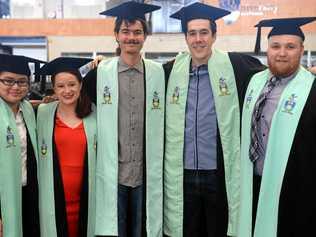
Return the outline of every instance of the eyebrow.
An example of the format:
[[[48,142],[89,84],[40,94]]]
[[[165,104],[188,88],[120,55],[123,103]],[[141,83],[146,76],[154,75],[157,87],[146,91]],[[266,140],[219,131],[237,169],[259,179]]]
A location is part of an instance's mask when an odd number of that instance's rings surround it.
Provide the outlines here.
[[[21,80],[28,81],[28,79],[24,77],[14,78],[9,76],[5,76],[1,79],[8,79],[17,81],[18,80],[23,81]]]
[[[210,29],[208,28],[202,28],[200,29],[192,29],[187,31],[190,32],[195,32],[206,31],[210,31]]]

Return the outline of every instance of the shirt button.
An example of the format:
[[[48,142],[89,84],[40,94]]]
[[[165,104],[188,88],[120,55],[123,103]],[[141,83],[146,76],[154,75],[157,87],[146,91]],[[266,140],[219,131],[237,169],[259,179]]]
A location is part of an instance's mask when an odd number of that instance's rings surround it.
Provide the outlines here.
[[[133,132],[135,129],[133,126],[132,128]]]
[[[261,118],[264,118],[266,116],[262,115]]]
[[[267,136],[265,135],[267,134],[263,134],[263,137]]]

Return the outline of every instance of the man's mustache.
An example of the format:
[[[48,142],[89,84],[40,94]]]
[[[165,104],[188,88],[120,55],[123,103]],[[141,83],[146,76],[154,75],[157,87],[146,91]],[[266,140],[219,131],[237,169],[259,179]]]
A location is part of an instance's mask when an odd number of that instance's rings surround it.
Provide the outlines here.
[[[124,41],[124,44],[132,44],[136,45],[140,44],[140,41],[136,40],[128,40]]]

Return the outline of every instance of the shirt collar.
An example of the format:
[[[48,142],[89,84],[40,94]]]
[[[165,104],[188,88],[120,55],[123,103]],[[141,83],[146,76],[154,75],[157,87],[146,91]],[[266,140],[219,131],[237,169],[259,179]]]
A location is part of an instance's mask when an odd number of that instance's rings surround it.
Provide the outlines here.
[[[119,57],[118,66],[118,71],[119,73],[122,72],[132,69],[134,69],[141,73],[143,73],[144,72],[143,61],[142,59],[135,65],[132,67],[131,67],[124,62],[121,57]]]
[[[198,66],[193,66],[192,62],[192,58],[190,64],[190,72],[197,71],[198,69],[202,70],[201,69],[207,70],[208,68],[208,64],[202,64]]]
[[[17,113],[16,112],[15,118],[23,118],[23,112],[21,106],[19,105]]]

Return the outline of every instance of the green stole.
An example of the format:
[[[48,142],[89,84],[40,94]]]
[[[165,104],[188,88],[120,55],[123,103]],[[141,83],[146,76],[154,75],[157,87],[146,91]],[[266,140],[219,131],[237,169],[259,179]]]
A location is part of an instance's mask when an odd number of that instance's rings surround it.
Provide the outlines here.
[[[177,56],[169,79],[166,100],[166,142],[164,176],[164,230],[165,234],[175,237],[182,236],[183,232],[183,159],[185,120],[185,113],[189,80],[189,73],[191,57],[188,53],[184,53]],[[240,113],[237,89],[233,69],[228,54],[214,49],[208,62],[209,76],[214,98],[219,131],[223,149],[226,189],[227,193],[229,218],[228,219],[228,235],[234,235],[236,232],[236,222],[238,214],[239,195],[240,129]]]
[[[98,144],[102,144],[98,147],[97,171],[96,175],[97,195],[96,235],[118,235],[117,194],[118,196],[118,102],[119,98],[118,87],[118,56],[114,58],[103,60],[98,67],[97,92],[97,103],[98,113],[97,117],[98,131]],[[143,59],[145,67],[145,93],[146,97],[145,102],[145,136],[146,182],[146,228],[148,237],[162,236],[162,189],[164,122],[164,97],[165,93],[164,72],[161,65],[150,60]]]
[[[21,162],[21,150],[20,137],[17,128],[14,115],[11,109],[4,100],[0,97],[0,164],[0,196],[2,217],[4,236],[17,237],[22,237],[22,184],[21,169],[22,171]],[[30,103],[24,100],[20,102],[20,106],[27,129],[30,136],[36,158],[37,159],[36,123],[33,109]]]
[[[288,159],[298,123],[312,85],[315,78],[301,66],[295,78],[291,80],[283,92],[279,100],[277,108],[273,116],[269,136],[267,147],[259,197],[254,235],[256,237],[277,237],[278,210],[278,206],[283,179]],[[271,75],[269,69],[254,75],[248,87],[243,108],[242,125],[241,171],[241,193],[240,216],[238,236],[243,237],[250,237],[252,232],[252,209],[253,187],[253,164],[249,158],[249,154],[251,123],[251,119],[255,104],[266,82]]]
[[[54,133],[53,135],[55,121],[54,120],[58,102],[46,104],[39,105],[37,117],[39,160],[38,164],[39,182],[39,206],[41,230],[41,236],[50,237],[57,237],[55,215],[54,183],[53,170],[53,145]],[[94,236],[95,212],[95,177],[96,155],[96,113],[92,112],[90,115],[83,119],[85,134],[87,140],[88,162],[88,193],[88,218],[87,237]]]

